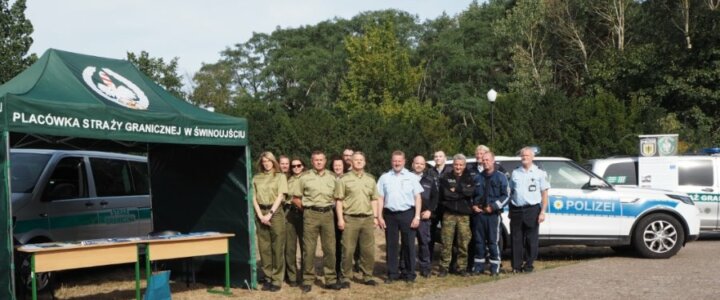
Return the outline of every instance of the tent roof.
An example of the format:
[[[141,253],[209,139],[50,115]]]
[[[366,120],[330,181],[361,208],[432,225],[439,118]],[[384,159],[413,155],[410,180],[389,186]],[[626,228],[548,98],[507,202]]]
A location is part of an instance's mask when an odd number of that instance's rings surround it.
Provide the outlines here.
[[[8,82],[0,86],[0,126],[9,131],[39,135],[65,136],[92,139],[106,139],[119,141],[217,145],[247,145],[247,120],[207,111],[173,96],[146,76],[128,61],[91,56],[51,49],[44,53],[37,62]]]

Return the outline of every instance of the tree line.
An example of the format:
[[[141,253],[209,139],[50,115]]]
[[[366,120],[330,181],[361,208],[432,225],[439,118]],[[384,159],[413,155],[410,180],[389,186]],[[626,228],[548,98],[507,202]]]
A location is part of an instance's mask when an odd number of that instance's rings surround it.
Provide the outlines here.
[[[219,61],[205,64],[192,78],[193,86],[184,89],[176,71],[177,59],[167,63],[144,52],[127,56],[152,78],[178,96],[199,105],[214,107],[216,112],[248,118],[251,152],[269,151],[306,158],[315,148],[338,154],[346,147],[363,150],[368,156],[369,169],[376,174],[389,167],[389,155],[393,149],[428,155],[439,148],[448,153],[472,153],[477,144],[487,144],[499,155],[512,155],[524,145],[538,145],[542,155],[563,156],[578,160],[617,155],[636,155],[638,134],[679,133],[681,152],[693,152],[720,143],[719,114],[720,104],[720,0],[514,0],[490,0],[482,3],[474,2],[456,16],[444,15],[424,21],[404,11],[392,10],[363,12],[350,19],[337,18],[298,28],[278,28],[271,33],[254,33],[251,38],[222,50]],[[491,88],[499,93],[494,105],[485,96]],[[20,63],[17,57],[0,56],[0,60]],[[8,13],[7,0],[3,0],[3,14]]]

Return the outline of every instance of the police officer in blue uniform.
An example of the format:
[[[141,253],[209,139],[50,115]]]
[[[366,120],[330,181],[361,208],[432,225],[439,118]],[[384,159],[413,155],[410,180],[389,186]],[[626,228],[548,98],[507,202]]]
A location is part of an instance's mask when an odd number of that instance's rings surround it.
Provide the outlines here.
[[[486,246],[489,253],[490,272],[491,276],[497,276],[499,272],[501,263],[499,244],[501,220],[501,215],[504,207],[509,203],[509,188],[507,178],[505,174],[496,169],[494,153],[488,151],[482,156],[483,171],[476,178],[475,197],[473,203],[473,209],[474,213],[473,218],[474,258],[473,274],[480,274],[485,271],[486,251]]]
[[[413,159],[412,170],[419,178],[423,191],[421,194],[422,205],[421,212],[421,219],[417,234],[418,240],[418,262],[421,276],[428,278],[431,273],[431,260],[433,247],[431,237],[432,218],[438,205],[439,191],[435,178],[426,171],[426,162],[423,156],[418,155]]]
[[[513,171],[510,182],[511,194],[511,200],[509,213],[512,244],[512,267],[514,273],[525,272],[532,272],[534,268],[533,264],[538,255],[539,238],[539,226],[545,219],[545,213],[547,209],[549,184],[546,172],[540,169],[533,163],[534,155],[533,148],[525,147],[520,150],[521,165]]]

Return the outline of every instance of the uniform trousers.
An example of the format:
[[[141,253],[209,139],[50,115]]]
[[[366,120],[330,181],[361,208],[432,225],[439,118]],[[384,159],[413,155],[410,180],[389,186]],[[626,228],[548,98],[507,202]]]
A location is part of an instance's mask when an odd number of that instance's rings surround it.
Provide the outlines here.
[[[501,217],[499,213],[480,213],[472,215],[474,247],[474,263],[473,272],[483,272],[485,268],[486,256],[486,248],[489,255],[488,259],[491,274],[495,274],[499,273],[501,259],[499,245]]]
[[[387,209],[383,209],[383,216],[386,226],[387,265],[387,271],[388,279],[393,280],[399,279],[412,280],[416,279],[415,266],[416,249],[415,244],[416,230],[410,227],[415,215],[415,207],[402,211],[394,212]],[[406,255],[405,254],[402,261],[403,267],[401,272],[399,269],[399,249],[401,245]],[[399,246],[398,240],[401,241]]]
[[[456,262],[460,272],[465,272],[468,260],[468,248],[471,237],[470,222],[470,215],[459,214],[452,212],[445,211],[443,216],[441,232],[443,247],[441,255],[440,264],[441,268],[451,269],[452,250],[453,242],[457,241],[457,257]]]
[[[285,217],[287,222],[285,230],[286,234],[285,247],[286,274],[288,282],[302,283],[302,268],[303,242],[302,238],[303,228],[303,213],[292,204],[289,205],[285,204]],[[298,244],[300,245],[301,257],[300,267],[298,267],[297,256]]]
[[[375,246],[374,231],[375,229],[374,218],[371,213],[369,216],[356,216],[344,215],[345,227],[342,234],[342,272],[341,281],[348,282],[352,278],[353,260],[354,252],[355,254],[358,245],[360,254],[358,262],[359,271],[362,275],[362,281],[366,282],[373,279],[373,271],[375,260]]]
[[[261,261],[261,268],[267,280],[276,286],[281,286],[285,270],[285,261],[284,257],[285,247],[285,217],[284,212],[281,208],[273,216],[271,220],[271,225],[262,224],[258,218],[256,218],[256,231],[258,243],[258,248]],[[263,209],[263,214],[269,213],[269,209]]]
[[[336,255],[335,251],[336,247],[335,235],[334,216],[333,212],[329,210],[322,212],[306,208],[303,213],[303,245],[304,249],[303,262],[303,281],[305,285],[311,285],[316,278],[314,265],[318,236],[320,237],[323,256],[323,270],[326,285],[334,284],[337,282],[336,265]]]
[[[519,270],[532,271],[534,262],[537,257],[539,242],[539,227],[538,218],[541,208],[540,204],[518,207],[511,204],[509,214],[512,245],[512,266],[513,270]]]

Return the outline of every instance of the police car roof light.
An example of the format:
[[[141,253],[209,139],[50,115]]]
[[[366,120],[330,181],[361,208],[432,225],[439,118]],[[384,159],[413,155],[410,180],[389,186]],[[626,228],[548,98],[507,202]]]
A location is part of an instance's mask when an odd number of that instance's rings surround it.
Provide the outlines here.
[[[720,147],[713,147],[711,148],[704,148],[703,151],[705,154],[712,155],[720,155]]]

